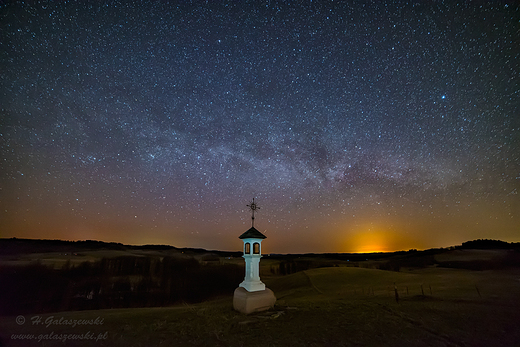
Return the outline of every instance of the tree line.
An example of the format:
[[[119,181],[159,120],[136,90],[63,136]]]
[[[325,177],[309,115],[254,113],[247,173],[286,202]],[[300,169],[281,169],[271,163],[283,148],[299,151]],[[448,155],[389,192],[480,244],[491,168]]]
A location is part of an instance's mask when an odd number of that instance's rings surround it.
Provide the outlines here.
[[[243,279],[244,267],[235,264],[207,265],[200,264],[195,258],[121,256],[113,258],[104,258],[96,262],[85,262],[73,267],[69,262],[60,269],[51,268],[37,262],[26,266],[2,266],[0,270],[0,315],[13,315],[74,310],[161,306],[184,302],[200,302],[219,295],[227,295],[235,289]]]

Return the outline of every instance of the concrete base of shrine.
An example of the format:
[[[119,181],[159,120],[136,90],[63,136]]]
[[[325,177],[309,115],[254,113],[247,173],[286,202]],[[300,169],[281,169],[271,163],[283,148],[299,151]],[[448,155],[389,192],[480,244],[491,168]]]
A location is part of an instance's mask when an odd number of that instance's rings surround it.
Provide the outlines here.
[[[274,294],[270,289],[266,288],[264,290],[249,292],[244,287],[239,287],[234,291],[233,304],[234,309],[240,312],[245,314],[249,314],[254,312],[258,312],[267,310],[273,307],[276,301],[276,298]]]

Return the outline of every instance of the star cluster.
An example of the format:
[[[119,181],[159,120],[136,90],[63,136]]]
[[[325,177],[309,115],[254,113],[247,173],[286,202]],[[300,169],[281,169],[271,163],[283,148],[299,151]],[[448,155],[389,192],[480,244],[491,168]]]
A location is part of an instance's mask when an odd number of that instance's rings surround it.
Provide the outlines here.
[[[255,196],[261,208],[255,225],[269,237],[265,250],[276,252],[327,252],[360,251],[356,239],[374,240],[369,251],[446,246],[477,238],[495,238],[517,242],[520,235],[520,120],[519,113],[520,7],[515,2],[309,1],[298,3],[283,1],[139,1],[10,1],[0,6],[0,132],[1,236],[99,240],[138,244],[159,243],[214,249],[240,248],[237,238],[250,224],[246,204]]]

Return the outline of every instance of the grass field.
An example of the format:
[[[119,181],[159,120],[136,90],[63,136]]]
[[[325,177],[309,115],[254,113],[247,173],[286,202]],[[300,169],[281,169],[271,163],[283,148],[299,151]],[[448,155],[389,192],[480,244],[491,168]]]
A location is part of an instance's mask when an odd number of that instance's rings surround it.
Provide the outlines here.
[[[0,317],[0,345],[5,346],[245,346],[514,346],[520,345],[520,299],[520,270],[475,271],[439,268],[429,268],[406,272],[396,272],[350,267],[334,267],[308,270],[285,276],[266,277],[264,281],[279,299],[273,310],[248,316],[237,313],[232,308],[232,295],[198,304],[156,308],[120,309],[71,312],[24,316],[25,322],[19,317]],[[63,325],[63,321],[90,320],[92,324],[96,318],[103,324]],[[53,338],[70,338],[88,332],[93,339],[61,341]]]
[[[147,257],[151,256],[162,257],[166,256],[183,257],[182,253],[175,251],[134,250],[86,250],[88,251],[68,252],[55,252],[35,253],[7,256],[0,257],[0,265],[28,265],[36,261],[43,265],[53,268],[59,269],[68,262],[73,266],[76,266],[84,262],[92,262],[99,261],[104,258],[110,258],[126,256]]]

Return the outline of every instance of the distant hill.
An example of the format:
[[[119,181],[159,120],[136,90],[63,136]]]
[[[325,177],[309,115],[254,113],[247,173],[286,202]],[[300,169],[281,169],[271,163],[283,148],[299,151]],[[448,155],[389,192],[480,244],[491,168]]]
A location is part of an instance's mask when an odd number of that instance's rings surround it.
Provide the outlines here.
[[[455,247],[458,249],[520,249],[520,242],[515,242],[509,243],[504,241],[488,239],[476,239],[478,240],[468,241],[461,244],[463,245]]]
[[[8,238],[0,238],[0,256],[5,255],[11,255],[37,253],[62,252],[74,252],[90,250],[118,250],[122,251],[131,250],[156,250],[154,251],[170,250],[187,253],[201,254],[210,252],[224,257],[231,256],[241,256],[242,252],[206,250],[199,248],[179,248],[169,245],[125,245],[121,243],[97,241],[95,240],[74,241],[39,239]]]
[[[167,250],[187,253],[200,254],[211,252],[217,255],[226,257],[231,256],[241,256],[243,252],[237,251],[228,251],[208,250],[200,248],[179,248],[169,245],[125,245],[121,243],[90,240],[75,241],[40,239],[8,238],[0,238],[0,256],[5,255],[11,255],[37,253],[62,252],[74,252],[90,250],[151,250],[160,251]],[[416,249],[415,250],[403,251],[383,253],[368,253],[364,254],[340,253],[333,253],[313,254],[315,253],[283,255],[285,254],[270,255],[272,259],[298,256],[329,258],[344,260],[357,261],[382,258],[395,254],[416,253]],[[504,241],[488,239],[479,239],[465,242],[460,245],[448,248],[461,249],[515,249],[520,250],[520,242],[513,242],[509,243]],[[440,249],[429,249],[421,252],[430,253]]]

